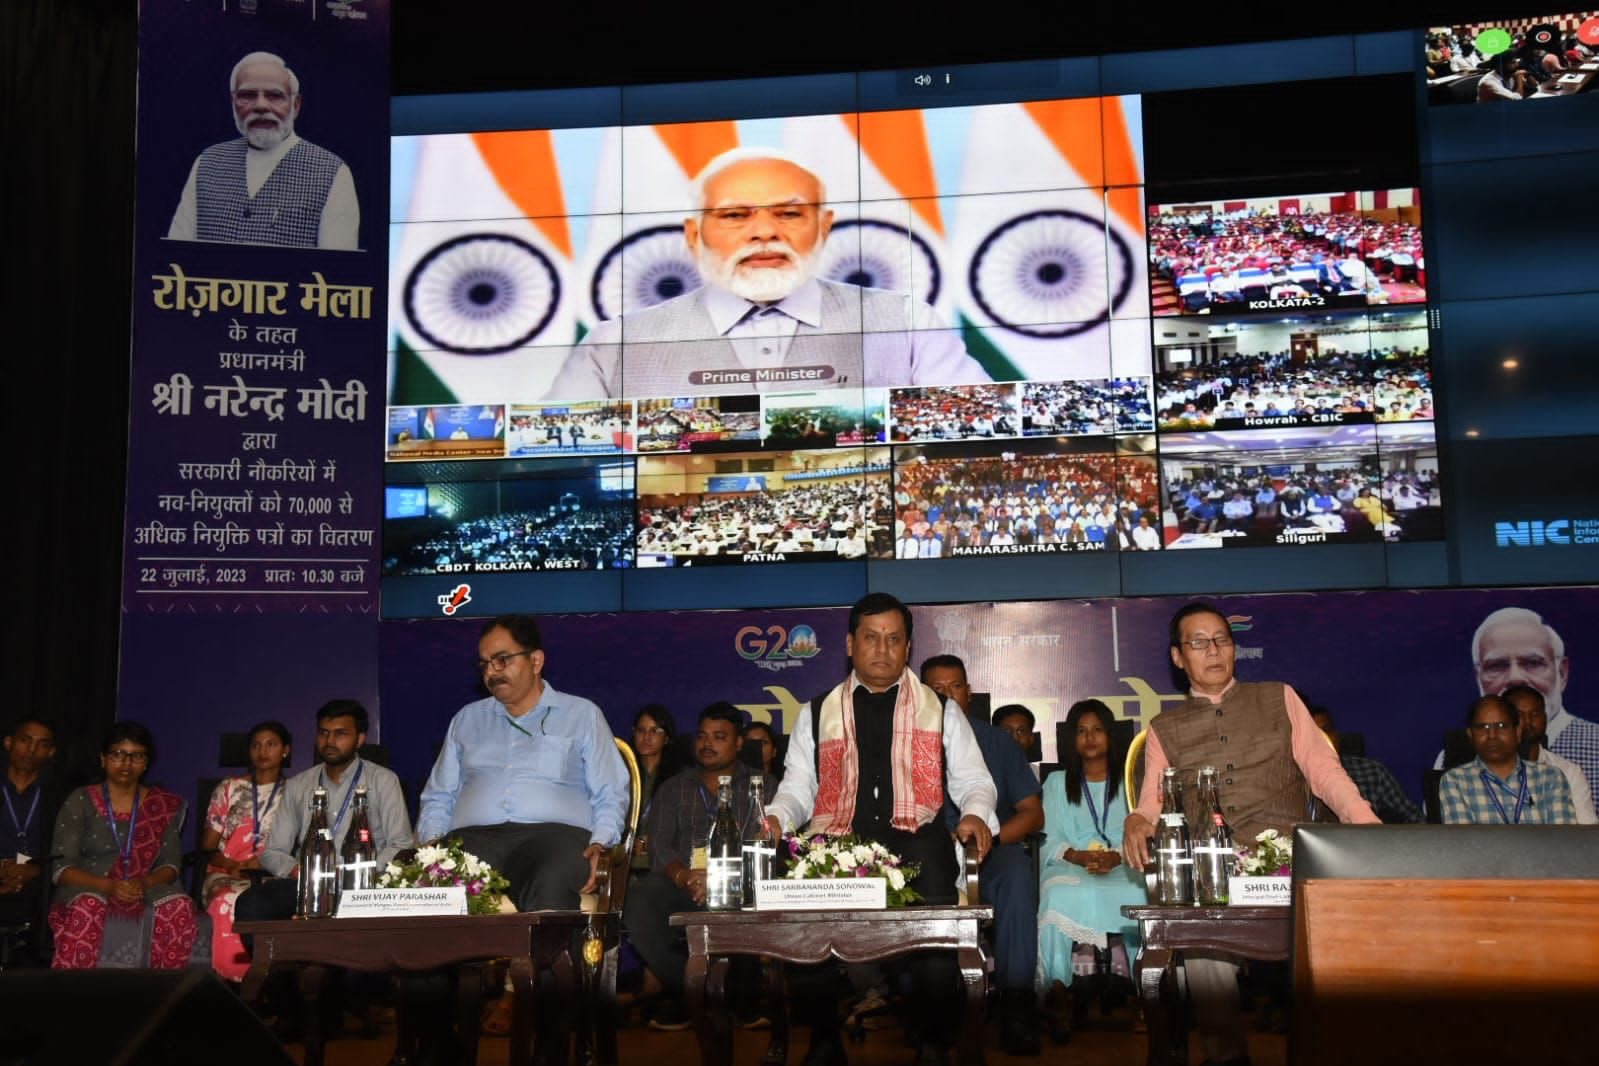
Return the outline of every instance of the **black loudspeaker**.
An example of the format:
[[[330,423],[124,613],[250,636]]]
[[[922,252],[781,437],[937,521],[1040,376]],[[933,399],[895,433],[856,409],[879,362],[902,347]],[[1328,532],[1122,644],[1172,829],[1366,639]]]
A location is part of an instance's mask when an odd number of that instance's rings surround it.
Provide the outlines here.
[[[16,971],[0,974],[0,1000],[6,1020],[0,1027],[0,1066],[211,1066],[222,1061],[232,1066],[293,1066],[294,1060],[259,1019],[209,970],[198,968],[181,971],[121,970],[52,971]]]

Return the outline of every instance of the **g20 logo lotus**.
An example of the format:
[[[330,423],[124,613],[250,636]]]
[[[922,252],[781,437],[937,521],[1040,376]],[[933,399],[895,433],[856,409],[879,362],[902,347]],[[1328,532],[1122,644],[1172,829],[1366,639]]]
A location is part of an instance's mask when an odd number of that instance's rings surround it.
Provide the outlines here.
[[[764,669],[777,670],[801,666],[819,653],[820,649],[814,630],[809,625],[800,624],[787,629],[778,625],[763,626],[749,625],[741,628],[735,633],[734,648],[740,657]]]

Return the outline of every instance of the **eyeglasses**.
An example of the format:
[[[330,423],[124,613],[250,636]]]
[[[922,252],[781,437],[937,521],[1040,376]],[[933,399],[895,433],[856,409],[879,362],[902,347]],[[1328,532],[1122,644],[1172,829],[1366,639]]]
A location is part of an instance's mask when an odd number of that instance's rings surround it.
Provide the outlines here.
[[[1516,724],[1506,721],[1495,721],[1486,723],[1474,724],[1468,727],[1469,731],[1477,735],[1485,738],[1496,732],[1514,729]]]
[[[645,726],[641,725],[636,727],[634,731],[636,735],[653,736],[660,735],[664,735],[667,731],[662,727],[658,725]]]
[[[265,98],[269,104],[280,105],[289,100],[289,94],[282,89],[262,89],[258,90],[244,89],[234,90],[232,94],[234,102],[241,105],[248,105],[254,102],[258,96]]]
[[[149,763],[149,752],[132,750],[116,749],[105,753],[106,760],[113,762],[123,762],[135,764]]]
[[[1212,647],[1219,649],[1231,647],[1234,642],[1230,635],[1219,635],[1211,637],[1196,637],[1179,643],[1197,652],[1202,652]]]
[[[485,659],[475,659],[475,669],[480,673],[492,669],[500,671],[505,670],[513,659],[519,656],[530,656],[533,651],[520,651],[513,653],[500,652]]]

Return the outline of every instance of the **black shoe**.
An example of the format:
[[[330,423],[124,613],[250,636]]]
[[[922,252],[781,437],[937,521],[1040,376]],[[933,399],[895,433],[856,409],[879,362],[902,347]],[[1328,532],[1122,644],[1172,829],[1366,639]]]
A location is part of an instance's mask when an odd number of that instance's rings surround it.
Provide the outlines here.
[[[1002,1017],[1000,1029],[1000,1047],[1006,1054],[1016,1056],[1036,1056],[1041,1054],[1041,1044],[1039,1031],[1035,1020],[1019,1011],[1007,1010]]]
[[[660,1031],[681,1031],[689,1028],[691,1023],[686,1014],[680,1001],[675,998],[667,998],[661,1002],[648,1023],[650,1029]]]
[[[838,1033],[819,1035],[813,1032],[810,1044],[802,1061],[802,1066],[847,1066],[848,1060],[843,1043]]]
[[[924,1040],[918,1043],[915,1060],[915,1066],[949,1066],[950,1060],[948,1048],[942,1043],[932,1040]]]

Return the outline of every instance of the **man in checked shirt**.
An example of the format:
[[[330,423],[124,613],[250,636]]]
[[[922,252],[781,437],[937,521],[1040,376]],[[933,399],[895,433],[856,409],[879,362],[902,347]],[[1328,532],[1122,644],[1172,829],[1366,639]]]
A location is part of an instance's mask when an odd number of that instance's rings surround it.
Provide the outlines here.
[[[1345,753],[1342,749],[1341,738],[1335,728],[1332,712],[1324,707],[1312,704],[1309,709],[1316,726],[1329,738],[1343,767],[1360,792],[1384,824],[1418,824],[1424,821],[1423,813],[1406,794],[1390,770],[1377,760]]]

